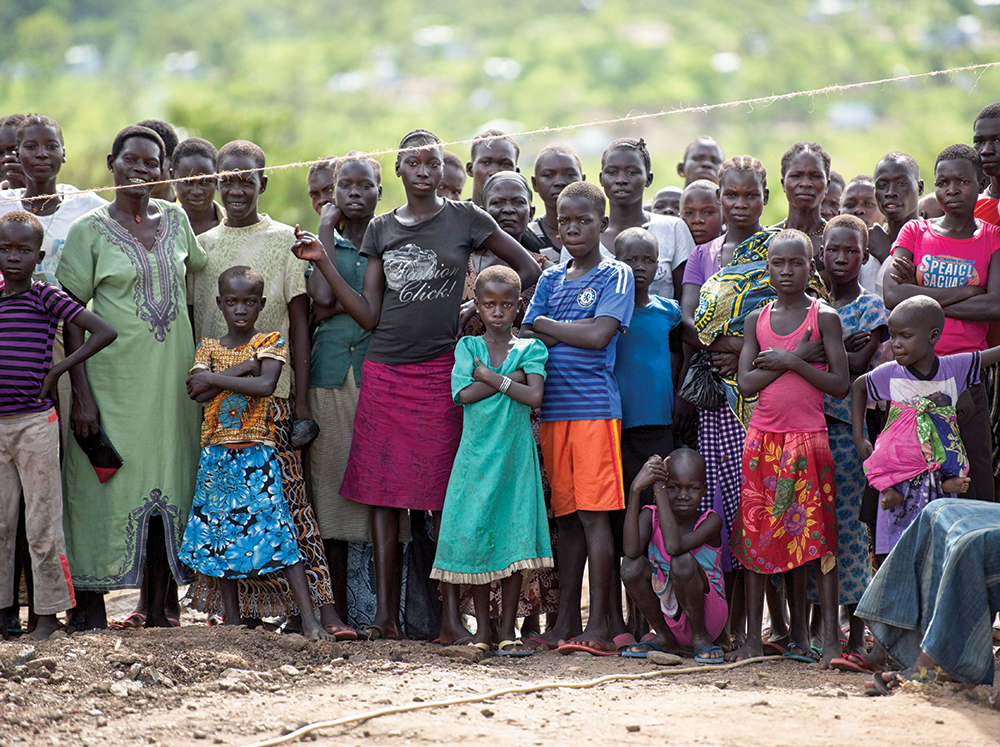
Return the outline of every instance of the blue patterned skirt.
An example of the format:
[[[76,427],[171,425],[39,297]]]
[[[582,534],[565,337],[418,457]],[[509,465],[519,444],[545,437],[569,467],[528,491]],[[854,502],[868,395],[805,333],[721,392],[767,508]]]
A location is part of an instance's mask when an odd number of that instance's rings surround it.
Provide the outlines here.
[[[233,579],[246,578],[277,571],[299,562],[301,555],[282,490],[281,468],[274,448],[263,444],[255,444],[242,448],[209,446],[202,449],[195,494],[179,558],[192,569],[207,576]]]

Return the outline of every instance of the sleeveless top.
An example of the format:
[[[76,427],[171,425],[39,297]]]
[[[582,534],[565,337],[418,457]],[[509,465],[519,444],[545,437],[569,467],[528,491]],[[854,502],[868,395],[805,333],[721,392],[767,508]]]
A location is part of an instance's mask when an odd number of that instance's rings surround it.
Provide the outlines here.
[[[673,587],[669,577],[669,572],[671,556],[666,552],[660,527],[658,509],[654,503],[642,508],[652,512],[652,532],[648,549],[648,556],[653,572],[653,588],[660,600],[663,611],[670,616],[677,616],[678,605]],[[722,546],[716,547],[704,544],[690,552],[706,573],[710,586],[720,598],[725,599],[725,585],[721,562]],[[695,524],[695,529],[714,512],[709,509],[701,515]]]
[[[773,433],[814,432],[827,430],[823,401],[824,394],[796,373],[787,371],[760,392],[758,402],[748,425],[760,430]],[[807,328],[813,329],[809,340],[821,339],[818,323],[819,300],[813,299],[803,323],[788,335],[778,335],[772,329],[770,317],[774,302],[768,303],[761,312],[756,325],[757,340],[761,351],[773,348],[791,351],[795,349]],[[814,363],[813,366],[821,370],[828,370],[827,363]]]

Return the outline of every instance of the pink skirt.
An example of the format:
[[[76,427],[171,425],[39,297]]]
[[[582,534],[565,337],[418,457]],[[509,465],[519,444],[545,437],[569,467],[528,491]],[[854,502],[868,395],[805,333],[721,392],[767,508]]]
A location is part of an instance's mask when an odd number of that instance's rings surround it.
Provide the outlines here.
[[[451,375],[454,364],[453,352],[424,363],[393,365],[364,361],[358,406],[355,414],[353,437],[340,493],[345,498],[368,505],[416,510],[441,511],[462,430],[462,408],[454,403],[451,392]]]

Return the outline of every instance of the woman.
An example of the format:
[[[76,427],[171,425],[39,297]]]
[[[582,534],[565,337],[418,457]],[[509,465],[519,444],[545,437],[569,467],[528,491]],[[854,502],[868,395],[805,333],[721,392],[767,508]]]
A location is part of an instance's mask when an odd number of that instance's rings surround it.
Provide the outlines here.
[[[830,176],[831,158],[817,142],[800,141],[795,143],[783,154],[780,164],[781,184],[788,203],[788,217],[771,228],[779,230],[787,228],[797,229],[809,236],[813,244],[813,254],[818,270],[823,271],[822,254],[822,236],[826,223],[821,214],[821,208]]]
[[[202,268],[207,260],[181,207],[151,198],[149,183],[161,179],[166,151],[160,137],[147,127],[126,127],[116,137],[107,161],[117,187],[114,202],[82,216],[71,226],[55,276],[66,291],[81,303],[93,302],[93,310],[119,330],[118,341],[71,372],[73,395],[72,422],[74,433],[89,437],[103,431],[121,455],[124,465],[102,484],[76,440],[68,441],[64,465],[65,521],[69,562],[87,628],[108,626],[101,591],[139,587],[148,572],[149,602],[146,626],[171,627],[163,609],[169,573],[181,584],[188,580],[177,556],[193,495],[198,461],[199,406],[187,397],[184,383],[194,355],[193,335],[187,312],[186,274]],[[67,355],[82,344],[82,334],[73,324],[66,329]]]

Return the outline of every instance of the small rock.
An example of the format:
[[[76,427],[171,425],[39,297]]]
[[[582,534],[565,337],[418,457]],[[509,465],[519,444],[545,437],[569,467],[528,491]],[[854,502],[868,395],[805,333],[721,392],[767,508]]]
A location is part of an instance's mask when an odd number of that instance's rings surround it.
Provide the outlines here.
[[[723,690],[727,688],[730,683],[728,680],[716,680],[713,684],[717,689]]]
[[[138,679],[147,685],[154,686],[160,682],[160,676],[157,670],[151,667],[144,667],[141,672]]]
[[[207,739],[207,734],[202,731],[193,731],[193,738],[197,740],[202,740]]]
[[[57,684],[61,682],[65,679],[65,675],[60,672],[56,672],[51,674],[49,680],[53,684]]]
[[[30,670],[38,670],[43,668],[48,670],[50,672],[56,672],[57,662],[53,657],[46,657],[44,658],[37,658],[29,661],[24,665]]]
[[[494,716],[494,712],[492,710],[488,709],[483,709],[482,708],[481,713],[485,718],[490,718]]]
[[[130,693],[123,682],[119,681],[112,684],[109,690],[110,694],[123,698],[127,698]]]
[[[480,662],[483,658],[483,651],[473,646],[446,646],[441,649],[440,653],[447,657],[462,659],[471,662]]]
[[[681,662],[681,658],[675,654],[653,650],[648,652],[647,657],[647,661],[662,666],[670,666],[679,665]]]
[[[426,701],[421,697],[419,696],[414,696],[413,698],[413,702],[421,703]]]
[[[44,717],[52,721],[61,721],[64,716],[61,710],[55,709],[45,713]]]
[[[7,694],[7,701],[19,706],[25,706],[26,702],[23,696],[16,693],[11,692]]]
[[[635,732],[639,732],[641,727],[639,726],[641,725],[626,725],[626,730],[633,733]]]
[[[944,724],[944,721],[942,720],[935,720],[935,723],[940,725]]]
[[[137,680],[142,672],[142,665],[137,662],[131,665],[129,671],[129,678],[133,680]]]
[[[22,666],[37,658],[37,653],[34,647],[30,646],[24,646],[17,655],[15,661],[15,666]]]
[[[300,670],[293,666],[288,664],[279,667],[278,671],[287,676],[297,676],[300,674]]]
[[[849,697],[849,693],[841,688],[836,688],[835,693],[836,697],[840,697],[845,698]]]
[[[576,666],[571,666],[566,669],[567,672],[572,672],[577,673],[582,672],[584,671],[582,667]]]
[[[87,715],[94,717],[100,716],[104,714],[102,711],[98,709],[92,709],[87,712]]]
[[[767,700],[760,700],[751,704],[751,707],[763,706],[765,707],[769,706],[769,704]]]
[[[103,716],[99,716],[96,721],[96,725],[98,728],[102,727],[106,727],[108,724],[108,719]]]
[[[308,646],[309,642],[304,636],[294,633],[282,635],[279,641],[279,645],[283,648],[298,652],[302,651]]]
[[[241,657],[237,655],[226,653],[218,653],[213,656],[217,664],[225,669],[239,669],[246,670],[250,668],[249,664]]]

